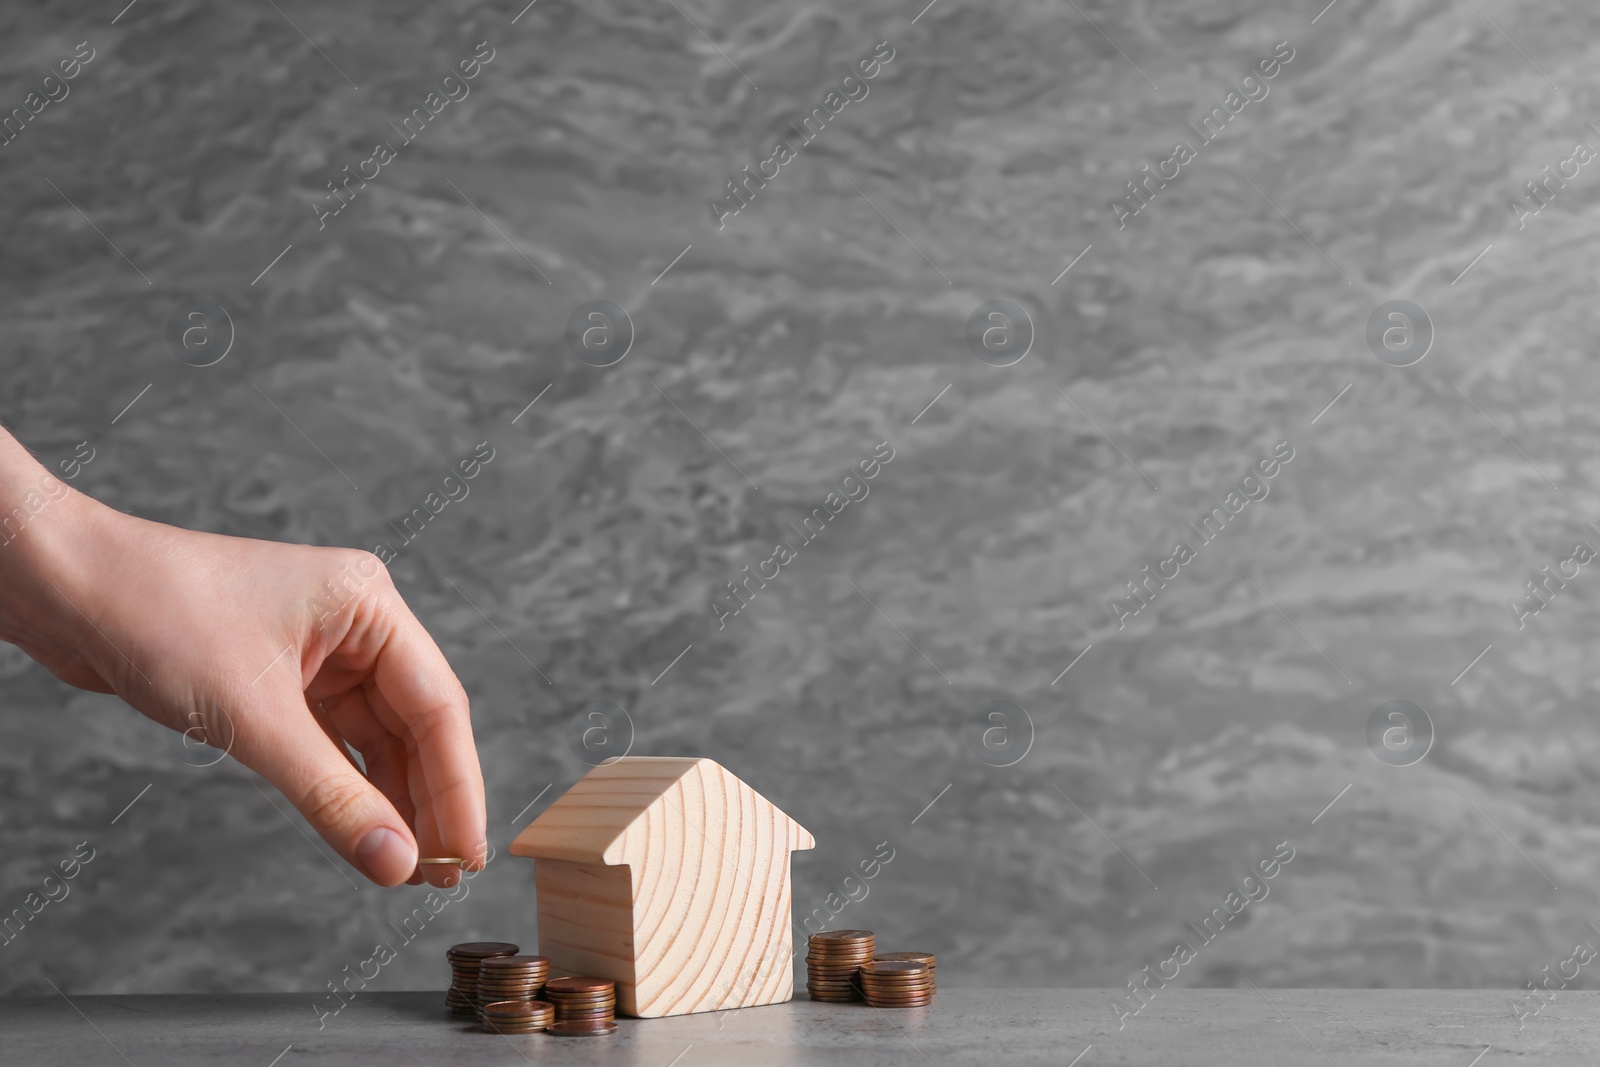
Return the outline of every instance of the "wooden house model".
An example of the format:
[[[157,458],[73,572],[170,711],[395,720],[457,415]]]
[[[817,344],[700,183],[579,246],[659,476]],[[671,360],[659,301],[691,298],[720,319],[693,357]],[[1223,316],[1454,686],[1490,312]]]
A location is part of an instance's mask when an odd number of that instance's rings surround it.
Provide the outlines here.
[[[605,977],[617,982],[617,1011],[638,1017],[659,1017],[785,1002],[793,996],[790,852],[815,847],[813,835],[716,762],[705,758],[623,757],[598,765],[521,831],[509,847],[512,854],[535,859],[539,952],[551,959],[551,973]]]

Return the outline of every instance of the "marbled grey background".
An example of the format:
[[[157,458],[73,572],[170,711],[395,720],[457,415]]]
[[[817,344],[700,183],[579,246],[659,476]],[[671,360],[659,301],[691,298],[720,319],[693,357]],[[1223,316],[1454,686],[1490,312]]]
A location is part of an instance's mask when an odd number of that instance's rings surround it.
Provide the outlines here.
[[[1521,630],[1507,602],[1539,568],[1600,542],[1593,303],[1598,171],[1586,166],[1520,227],[1508,201],[1596,132],[1594,10],[1520,0],[1079,0],[872,0],[791,6],[735,0],[206,3],[8,4],[0,37],[0,106],[13,107],[81,40],[96,51],[70,89],[0,149],[1,417],[47,462],[94,448],[77,484],[115,506],[162,521],[256,537],[373,548],[481,440],[497,457],[392,567],[471,693],[496,848],[580,774],[562,724],[589,697],[617,700],[637,724],[634,753],[712,755],[814,830],[820,847],[793,860],[797,909],[816,907],[882,841],[895,857],[834,923],[878,930],[881,944],[935,951],[949,985],[1117,984],[1157,960],[1284,840],[1296,857],[1180,979],[1193,985],[1518,986],[1567,955],[1599,916],[1593,575],[1587,568]],[[317,852],[234,763],[188,767],[157,728],[108,699],[71,691],[13,653],[0,671],[0,910],[10,910],[83,840],[97,851],[71,890],[0,951],[0,987],[23,991],[324,990],[421,900],[422,891],[373,889]],[[447,945],[481,936],[534,942],[531,867],[506,855],[381,973],[379,988],[443,988]],[[770,547],[882,439],[897,451],[870,490],[720,631],[707,598]],[[1282,440],[1295,459],[1124,629],[1105,605]],[[717,230],[709,204],[883,40],[896,57],[739,216]],[[311,204],[483,40],[496,54],[472,85],[320,232]],[[1108,205],[1283,40],[1295,58],[1124,230]],[[171,309],[200,295],[224,305],[238,333],[227,359],[201,370],[177,361],[161,339]],[[594,298],[626,307],[638,334],[626,360],[596,370],[565,349],[567,315]],[[1028,308],[1038,333],[1027,359],[995,368],[966,349],[966,317],[993,297]],[[1368,315],[1396,297],[1421,304],[1438,332],[1427,358],[1400,370],[1367,349]],[[1438,734],[1425,760],[1395,769],[1368,751],[1367,718],[1393,698],[1422,705]],[[967,716],[993,698],[1025,707],[1037,737],[1016,766],[986,766],[966,747]]]

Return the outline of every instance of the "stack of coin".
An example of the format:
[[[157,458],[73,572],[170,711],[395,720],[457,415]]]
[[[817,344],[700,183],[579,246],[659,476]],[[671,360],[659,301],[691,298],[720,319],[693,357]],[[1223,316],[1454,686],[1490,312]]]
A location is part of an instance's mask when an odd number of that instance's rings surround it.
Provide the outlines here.
[[[516,944],[501,942],[474,942],[459,944],[448,950],[446,955],[452,969],[452,981],[446,997],[446,1005],[453,1014],[475,1016],[477,1007],[476,990],[480,964],[485,959],[518,954],[519,948]]]
[[[860,968],[860,979],[865,1000],[871,1006],[879,1008],[921,1007],[929,1004],[932,997],[932,977],[926,964],[920,962],[900,961],[870,962]]]
[[[492,1002],[537,999],[549,975],[550,961],[547,957],[528,955],[513,955],[487,958],[480,962],[476,983],[476,1001],[479,1008]]]
[[[807,991],[814,1001],[847,1002],[862,999],[857,970],[874,959],[875,938],[871,932],[859,930],[842,930],[814,934],[809,938],[807,961]]]
[[[933,953],[901,951],[893,952],[877,953],[874,958],[874,962],[916,962],[925,964],[928,971],[929,994],[936,993],[935,971],[936,967],[936,959]]]
[[[488,1032],[506,1034],[526,1034],[545,1030],[553,1021],[554,1007],[546,1002],[529,999],[491,1002],[482,1006],[480,1013],[481,1027]]]
[[[615,982],[607,979],[588,977],[564,977],[547,981],[544,993],[555,1008],[555,1021],[547,1031],[560,1036],[597,1036],[616,1032],[615,1016]]]

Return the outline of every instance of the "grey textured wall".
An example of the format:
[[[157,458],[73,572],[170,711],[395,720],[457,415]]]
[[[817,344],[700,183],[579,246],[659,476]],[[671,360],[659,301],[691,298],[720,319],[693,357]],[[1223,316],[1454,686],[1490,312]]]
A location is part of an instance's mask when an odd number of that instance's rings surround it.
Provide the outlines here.
[[[1593,10],[1518,0],[1293,0],[881,1],[796,6],[726,0],[464,3],[10,4],[0,16],[0,106],[18,105],[82,41],[94,58],[0,150],[1,417],[47,462],[94,450],[75,484],[116,506],[161,521],[263,538],[376,548],[479,441],[496,451],[480,478],[395,557],[391,570],[471,693],[496,848],[580,774],[567,723],[587,699],[615,700],[634,722],[633,752],[713,756],[815,831],[820,847],[794,860],[796,909],[819,908],[884,841],[895,857],[833,921],[938,954],[948,984],[1117,984],[1170,950],[1284,841],[1294,857],[1183,972],[1193,985],[1519,985],[1568,955],[1598,918],[1592,567],[1520,620],[1508,603],[1540,568],[1597,545],[1593,243],[1600,170],[1572,157],[1598,148]],[[70,890],[0,950],[0,987],[37,991],[319,990],[388,939],[424,891],[372,889],[312,844],[230,759],[207,767],[142,718],[9,654],[0,675],[0,910],[11,910],[83,841],[95,851]],[[377,980],[380,988],[443,987],[445,946],[479,936],[534,942],[530,865],[503,854]],[[225,308],[235,340],[221,363],[190,367],[163,338],[169,314],[203,297]],[[569,315],[593,299],[625,308],[636,337],[620,363],[588,366],[565,340]],[[969,318],[995,298],[1020,305],[1035,336],[1020,363],[968,342]],[[789,531],[885,440],[894,456],[811,544]],[[494,58],[409,144],[393,128],[483,41]],[[718,620],[710,599],[785,540],[797,553],[739,614]],[[382,140],[398,151],[336,216],[326,186]],[[772,156],[779,139],[801,147],[735,216],[725,183]],[[807,144],[790,124],[861,85]],[[983,705],[997,699],[1026,709],[1003,740]],[[894,54],[867,83],[843,81],[883,41]],[[1188,526],[1215,508],[1232,517],[1209,542]],[[1228,124],[1209,144],[1191,129],[1215,106]],[[1147,606],[1125,587],[1155,572]],[[1277,53],[1271,80],[1240,81]]]

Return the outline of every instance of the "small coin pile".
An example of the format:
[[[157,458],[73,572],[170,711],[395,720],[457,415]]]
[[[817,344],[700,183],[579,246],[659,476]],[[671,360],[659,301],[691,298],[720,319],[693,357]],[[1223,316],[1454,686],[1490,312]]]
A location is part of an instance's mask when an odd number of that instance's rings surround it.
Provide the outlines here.
[[[836,1002],[850,1002],[862,999],[858,975],[860,968],[874,959],[875,939],[871,932],[859,930],[841,930],[814,934],[808,939],[807,970],[807,990],[813,1000]]]
[[[531,1001],[537,998],[543,989],[549,974],[550,959],[535,955],[511,955],[486,958],[479,965],[476,982],[476,1001],[480,1010],[490,1003],[506,1001]]]
[[[547,1028],[549,1033],[560,1036],[594,1036],[613,1033],[618,1029],[615,1020],[615,983],[607,979],[587,977],[562,977],[547,981],[544,993],[555,1009],[555,1022]]]
[[[451,967],[452,981],[446,996],[446,1005],[453,1014],[477,1017],[477,985],[481,962],[490,958],[516,955],[519,951],[517,944],[501,942],[473,942],[454,945],[446,954]]]
[[[911,961],[873,961],[860,968],[861,989],[868,1005],[880,1008],[920,1007],[930,1004],[933,994],[932,977],[925,963]]]
[[[452,1014],[475,1016],[484,1031],[503,1034],[528,1034],[542,1031],[563,1036],[600,1036],[617,1032],[615,1019],[616,989],[613,980],[589,977],[550,977],[551,961],[544,956],[520,955],[518,945],[504,942],[472,942],[457,945],[446,951],[453,977],[445,1001]]]
[[[480,1027],[487,1032],[505,1034],[527,1034],[546,1030],[554,1020],[555,1010],[552,1004],[530,998],[491,1002],[483,1005],[480,1010]]]
[[[903,951],[877,953],[874,958],[874,962],[912,962],[925,964],[928,972],[928,985],[930,994],[936,993],[936,984],[935,980],[936,960],[935,956],[930,953]]]
[[[882,1008],[927,1006],[935,993],[935,957],[932,953],[904,951],[877,953],[874,933],[861,930],[842,930],[814,934],[809,938],[807,960],[807,990],[812,1000],[834,1002],[858,1002],[863,999],[870,1005]]]

